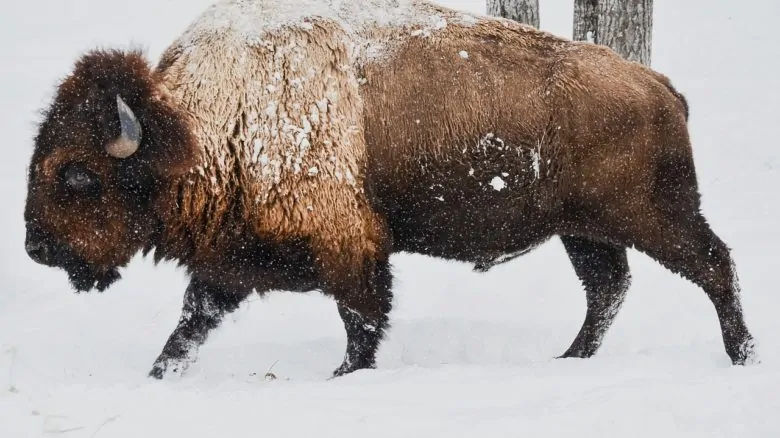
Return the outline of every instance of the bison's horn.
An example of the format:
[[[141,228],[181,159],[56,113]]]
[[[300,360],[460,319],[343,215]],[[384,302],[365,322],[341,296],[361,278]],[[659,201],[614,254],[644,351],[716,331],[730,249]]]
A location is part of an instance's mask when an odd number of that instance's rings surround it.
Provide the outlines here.
[[[109,155],[113,157],[122,159],[127,158],[134,154],[138,149],[140,145],[142,134],[141,126],[132,111],[119,95],[117,95],[117,106],[121,127],[121,132],[120,137],[106,146],[106,150]]]

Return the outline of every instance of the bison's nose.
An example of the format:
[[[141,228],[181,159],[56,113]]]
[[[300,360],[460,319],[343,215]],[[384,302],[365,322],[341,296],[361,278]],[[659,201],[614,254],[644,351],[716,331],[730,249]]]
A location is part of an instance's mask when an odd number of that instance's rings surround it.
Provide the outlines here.
[[[41,264],[48,264],[50,257],[50,252],[47,246],[41,242],[27,242],[26,245],[26,250],[30,258],[34,261]]]
[[[44,239],[42,238],[41,234],[29,229],[26,237],[25,248],[30,258],[34,261],[41,264],[47,265],[51,263],[52,253],[51,249]]]

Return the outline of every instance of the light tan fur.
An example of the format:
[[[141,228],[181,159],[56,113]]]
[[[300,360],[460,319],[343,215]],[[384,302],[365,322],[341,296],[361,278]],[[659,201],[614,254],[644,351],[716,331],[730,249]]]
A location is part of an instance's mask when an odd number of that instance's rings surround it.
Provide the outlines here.
[[[181,108],[191,114],[196,137],[202,148],[202,162],[186,180],[181,197],[181,227],[200,234],[203,242],[214,244],[224,230],[222,219],[237,202],[241,207],[242,222],[248,223],[258,235],[282,238],[311,238],[317,250],[344,255],[374,253],[373,242],[378,240],[378,225],[367,205],[363,191],[366,155],[363,133],[362,105],[345,33],[334,22],[322,20],[309,29],[293,28],[267,34],[259,45],[237,45],[231,36],[215,35],[200,44],[186,49],[175,45],[164,54],[164,83]],[[212,216],[204,221],[203,214]]]

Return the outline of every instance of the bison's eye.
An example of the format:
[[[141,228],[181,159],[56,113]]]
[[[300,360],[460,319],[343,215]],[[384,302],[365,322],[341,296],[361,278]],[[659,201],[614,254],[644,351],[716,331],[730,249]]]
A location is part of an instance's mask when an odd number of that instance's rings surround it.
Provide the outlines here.
[[[93,192],[97,190],[98,184],[98,179],[92,172],[79,165],[68,165],[63,169],[62,174],[63,181],[69,189],[79,192]]]

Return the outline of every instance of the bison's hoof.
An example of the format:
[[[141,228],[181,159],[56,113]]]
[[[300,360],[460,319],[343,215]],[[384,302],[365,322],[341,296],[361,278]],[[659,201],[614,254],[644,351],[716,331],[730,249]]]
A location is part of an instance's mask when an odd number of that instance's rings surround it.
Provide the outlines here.
[[[730,357],[732,361],[733,365],[740,365],[738,366],[760,364],[761,362],[757,355],[755,343],[752,337],[747,339],[734,349],[735,350],[730,352]]]
[[[585,359],[589,358],[593,356],[595,352],[585,348],[572,346],[563,354],[555,358],[557,359],[561,359],[574,358]]]
[[[189,364],[188,362],[174,359],[158,359],[153,366],[152,370],[149,373],[149,377],[160,380],[165,379],[169,379],[173,377],[181,377],[186,370]]]
[[[158,380],[162,380],[164,376],[165,372],[163,368],[162,367],[154,366],[150,372],[149,373],[149,377],[151,377]]]
[[[472,271],[480,273],[485,273],[489,271],[491,269],[492,265],[488,264],[476,263]]]
[[[580,353],[576,353],[572,354],[572,353],[567,352],[563,354],[555,357],[555,359],[586,359],[589,357],[587,356],[581,355]]]
[[[372,364],[366,364],[354,363],[345,361],[342,365],[333,372],[332,378],[336,378],[359,370],[364,369],[374,369],[376,365]]]

